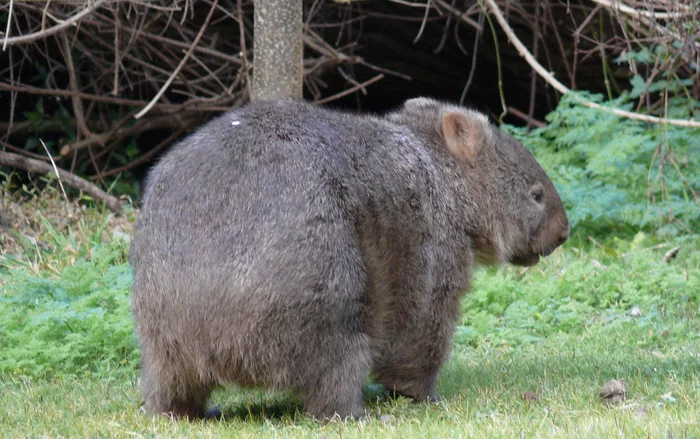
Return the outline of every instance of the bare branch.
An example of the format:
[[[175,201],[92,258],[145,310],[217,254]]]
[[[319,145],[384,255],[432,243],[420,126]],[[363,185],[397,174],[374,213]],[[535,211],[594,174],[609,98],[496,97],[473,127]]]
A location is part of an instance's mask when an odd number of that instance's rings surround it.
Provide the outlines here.
[[[213,4],[205,20],[205,21],[195,39],[185,55],[166,82],[159,91],[154,98],[150,101],[148,105],[135,115],[136,119],[140,118],[149,111],[153,107],[173,81],[193,52],[200,40],[215,10],[219,0],[214,0]]]
[[[452,6],[446,2],[442,0],[432,0],[437,4],[455,16],[460,20],[468,24],[477,30],[482,32],[483,27],[477,22],[467,16],[467,12],[462,12]]]
[[[523,56],[528,63],[544,80],[557,90],[564,94],[572,93],[572,91],[560,82],[537,61],[515,34],[511,27],[509,26],[495,0],[485,0],[493,14],[508,37],[509,41],[513,44],[520,55]],[[700,121],[691,120],[661,118],[653,116],[640,114],[607,107],[584,99],[573,93],[574,98],[587,107],[601,110],[618,116],[652,123],[665,124],[686,127],[700,128]]]
[[[63,32],[60,36],[60,47],[62,47],[63,55],[69,75],[69,84],[74,93],[71,99],[72,99],[73,108],[79,133],[88,138],[92,134],[89,130],[85,121],[83,106],[80,97],[76,95],[78,94],[80,89],[72,57],[70,44],[68,40],[68,36]]]
[[[316,104],[323,104],[340,98],[363,88],[380,80],[384,78],[384,74],[380,74],[367,81],[358,84],[348,89],[334,95],[315,101]]]
[[[6,36],[3,43],[3,51],[5,51],[8,43],[8,37],[10,33],[13,11],[14,0],[10,0],[8,16],[6,30],[5,34]]]
[[[632,16],[666,20],[672,18],[679,18],[685,16],[691,15],[691,12],[652,12],[633,8],[626,5],[619,0],[592,0],[592,1],[609,9],[615,11],[619,11]]]
[[[59,168],[54,169],[51,163],[47,163],[12,153],[0,151],[0,165],[21,169],[27,172],[43,174],[52,174],[55,172],[64,181],[69,185],[78,189],[88,194],[97,200],[104,201],[107,207],[114,212],[119,213],[123,211],[122,202],[114,196],[108,194],[93,184],[74,174]]]
[[[22,44],[31,42],[54,34],[61,31],[78,22],[79,20],[93,12],[107,2],[107,0],[95,0],[92,5],[85,8],[82,11],[57,25],[34,33],[13,37],[9,37],[9,31],[6,35],[3,41],[3,50],[6,45]]]

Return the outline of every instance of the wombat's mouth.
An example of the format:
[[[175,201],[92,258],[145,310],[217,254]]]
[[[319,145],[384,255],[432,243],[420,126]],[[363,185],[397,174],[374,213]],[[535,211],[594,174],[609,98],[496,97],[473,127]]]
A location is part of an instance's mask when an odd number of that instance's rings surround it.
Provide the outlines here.
[[[508,261],[514,265],[525,266],[533,266],[539,262],[540,257],[545,257],[550,255],[558,246],[554,246],[538,251],[531,249],[524,253],[515,255]]]
[[[532,252],[528,252],[524,254],[519,254],[512,257],[509,262],[515,265],[524,266],[533,266],[539,262],[539,254]]]

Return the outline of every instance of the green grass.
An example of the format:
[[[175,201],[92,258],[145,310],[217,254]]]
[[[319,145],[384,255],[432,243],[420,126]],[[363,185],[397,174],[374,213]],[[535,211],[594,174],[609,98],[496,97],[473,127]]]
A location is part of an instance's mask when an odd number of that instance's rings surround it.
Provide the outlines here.
[[[587,236],[576,236],[536,267],[477,270],[473,291],[463,302],[464,316],[457,330],[453,355],[440,377],[439,389],[445,401],[437,405],[414,404],[403,398],[391,399],[373,385],[366,386],[368,421],[318,423],[300,412],[301,402],[292,395],[229,388],[216,391],[211,402],[222,406],[225,421],[175,422],[164,417],[150,418],[141,412],[138,388],[138,355],[129,308],[130,273],[126,259],[130,223],[92,210],[54,209],[33,199],[27,228],[9,235],[13,244],[0,250],[0,437],[309,437],[314,438],[357,437],[453,437],[700,438],[700,235],[686,235],[663,240],[650,234],[590,241]],[[603,384],[610,379],[626,379],[629,398],[619,405],[604,405],[598,396]],[[682,247],[677,258],[666,264],[663,253],[675,246]],[[14,204],[6,204],[15,215],[4,222],[21,223]],[[538,401],[523,400],[523,391],[536,393]],[[637,305],[643,316],[632,317],[629,310]]]
[[[565,335],[554,336],[541,343],[509,348],[480,348],[463,350],[455,354],[441,376],[439,387],[446,401],[438,405],[414,404],[405,399],[388,400],[371,387],[367,397],[371,420],[358,423],[333,422],[322,425],[298,413],[299,402],[288,395],[249,391],[226,390],[217,392],[212,399],[223,408],[227,420],[191,423],[175,422],[163,417],[152,419],[140,412],[136,375],[132,373],[74,378],[38,379],[5,376],[0,387],[0,430],[3,437],[36,437],[43,434],[52,437],[308,437],[316,438],[355,437],[563,437],[617,438],[622,437],[700,437],[700,365],[698,340],[668,339],[653,349],[640,349],[637,341],[648,333],[648,325],[635,321],[627,321],[611,327],[598,329],[579,336]],[[628,399],[622,405],[608,406],[600,403],[598,393],[603,383],[613,377],[627,379]],[[526,401],[520,397],[525,390],[539,395],[539,401]],[[379,415],[390,415],[388,422],[380,422]]]

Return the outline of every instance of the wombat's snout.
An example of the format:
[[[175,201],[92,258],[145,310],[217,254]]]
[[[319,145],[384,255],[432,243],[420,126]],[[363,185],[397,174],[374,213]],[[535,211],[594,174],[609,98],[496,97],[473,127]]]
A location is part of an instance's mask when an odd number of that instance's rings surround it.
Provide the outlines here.
[[[567,241],[570,235],[570,224],[567,217],[565,211],[563,214],[563,219],[559,219],[560,227],[559,235],[556,241],[553,249],[560,246]]]
[[[558,219],[558,222],[550,223],[549,233],[545,234],[545,238],[548,234],[549,239],[542,243],[540,248],[536,244],[532,247],[539,256],[544,257],[549,256],[557,248],[567,241],[570,235],[570,224],[564,212],[563,219]]]
[[[564,233],[561,234],[557,241],[556,247],[560,246],[567,241],[570,235],[570,229],[568,225]]]

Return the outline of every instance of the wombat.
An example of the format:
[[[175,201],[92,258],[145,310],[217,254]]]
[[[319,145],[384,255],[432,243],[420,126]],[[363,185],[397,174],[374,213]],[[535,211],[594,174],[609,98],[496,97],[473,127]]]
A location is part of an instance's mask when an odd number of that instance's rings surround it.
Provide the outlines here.
[[[527,149],[489,123],[484,115],[465,108],[424,98],[408,100],[401,109],[381,117],[334,111],[293,99],[254,103],[217,117],[173,147],[150,172],[131,250],[134,277],[133,308],[142,356],[142,391],[148,411],[193,419],[204,416],[208,396],[215,387],[224,383],[292,390],[303,396],[307,413],[319,418],[364,416],[362,386],[371,373],[375,382],[416,400],[436,400],[436,377],[449,354],[455,325],[460,313],[459,298],[469,287],[470,273],[476,263],[533,265],[567,239],[570,230],[567,215],[554,186]]]

